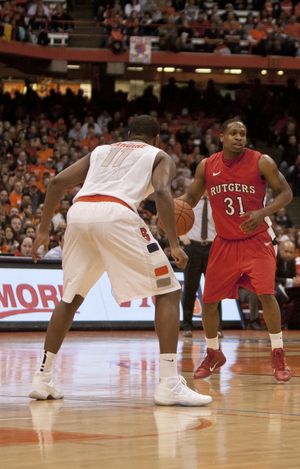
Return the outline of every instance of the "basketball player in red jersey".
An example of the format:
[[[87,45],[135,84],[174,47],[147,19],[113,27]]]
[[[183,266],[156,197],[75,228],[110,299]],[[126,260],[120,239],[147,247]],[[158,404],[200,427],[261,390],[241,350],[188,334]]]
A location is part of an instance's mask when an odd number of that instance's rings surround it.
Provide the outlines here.
[[[179,268],[185,269],[188,257],[180,247],[176,229],[174,207],[171,191],[171,181],[177,172],[172,157],[159,149],[159,126],[157,120],[149,116],[138,116],[132,120],[128,141],[99,146],[93,151],[56,176],[48,187],[39,233],[32,249],[32,258],[36,263],[39,256],[37,250],[42,244],[47,248],[49,241],[49,227],[55,210],[67,188],[82,183],[82,188],[76,195],[68,214],[63,253],[63,299],[56,305],[48,327],[44,348],[38,370],[35,374],[29,396],[34,399],[63,398],[63,394],[53,374],[52,368],[55,357],[73,320],[75,313],[92,287],[106,270],[111,282],[115,298],[118,303],[151,296],[156,296],[155,315],[155,324],[160,346],[160,380],[154,396],[154,402],[159,405],[203,406],[211,402],[212,397],[202,395],[188,388],[183,377],[178,375],[176,351],[179,331],[179,304],[181,287],[166,256],[137,211],[140,202],[154,191],[158,210],[169,239],[172,256]]]
[[[197,167],[194,181],[185,195],[180,197],[194,207],[197,203],[207,187],[217,234],[211,248],[204,289],[202,317],[207,346],[206,355],[194,374],[194,378],[206,378],[211,375],[212,371],[225,363],[226,359],[219,347],[217,330],[219,321],[217,308],[218,302],[225,298],[238,298],[238,285],[256,292],[262,304],[264,317],[270,337],[272,346],[271,359],[275,380],[280,381],[288,381],[291,376],[290,370],[287,366],[283,347],[280,310],[274,295],[276,256],[274,246],[275,238],[268,215],[272,214],[288,204],[293,199],[290,187],[272,159],[267,155],[245,148],[247,131],[245,125],[238,118],[227,121],[223,124],[220,137],[224,150],[201,161]],[[278,194],[269,205],[263,206],[267,182]]]

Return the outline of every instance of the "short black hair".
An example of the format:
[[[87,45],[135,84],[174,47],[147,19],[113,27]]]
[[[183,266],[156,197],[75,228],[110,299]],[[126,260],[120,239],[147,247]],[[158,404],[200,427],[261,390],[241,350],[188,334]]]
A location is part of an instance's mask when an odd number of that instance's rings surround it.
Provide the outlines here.
[[[159,124],[156,119],[148,115],[142,115],[133,118],[130,125],[130,139],[140,137],[144,137],[147,139],[152,139],[156,137],[160,132]]]
[[[246,129],[246,127],[243,121],[239,118],[235,117],[235,118],[230,119],[226,121],[222,124],[221,130],[221,134],[224,134],[226,131],[228,127],[231,123],[238,122],[242,123],[245,127]]]

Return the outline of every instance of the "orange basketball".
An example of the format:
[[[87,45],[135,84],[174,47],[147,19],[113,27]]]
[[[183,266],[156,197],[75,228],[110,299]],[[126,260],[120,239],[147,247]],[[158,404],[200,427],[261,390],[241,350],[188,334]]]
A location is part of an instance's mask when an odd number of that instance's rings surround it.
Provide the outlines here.
[[[192,207],[186,202],[180,199],[174,199],[175,218],[176,222],[177,232],[178,236],[185,234],[191,229],[194,223],[194,213]],[[165,230],[163,225],[159,217],[159,225],[164,232]]]

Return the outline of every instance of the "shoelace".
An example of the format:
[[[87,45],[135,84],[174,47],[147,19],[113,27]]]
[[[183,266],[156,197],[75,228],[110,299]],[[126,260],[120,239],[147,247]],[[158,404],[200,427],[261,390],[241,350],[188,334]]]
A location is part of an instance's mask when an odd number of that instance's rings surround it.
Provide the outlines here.
[[[285,360],[285,358],[283,354],[279,352],[277,352],[274,357],[276,366],[276,368],[283,370],[285,370],[287,367]]]

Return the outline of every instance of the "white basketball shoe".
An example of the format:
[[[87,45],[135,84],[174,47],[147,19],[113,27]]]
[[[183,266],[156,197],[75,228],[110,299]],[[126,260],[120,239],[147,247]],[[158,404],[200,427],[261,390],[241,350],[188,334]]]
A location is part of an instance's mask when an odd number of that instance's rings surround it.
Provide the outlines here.
[[[195,406],[203,406],[208,404],[212,402],[212,397],[207,395],[203,395],[196,392],[192,390],[188,387],[185,379],[182,376],[178,375],[176,376],[162,379],[158,385],[154,396],[154,400],[155,404],[165,406],[179,405],[192,407]]]
[[[63,393],[59,387],[59,385],[57,381],[51,372],[39,372],[39,371],[35,373],[33,381],[29,395],[30,398],[39,400],[56,399],[61,399],[64,397]]]

